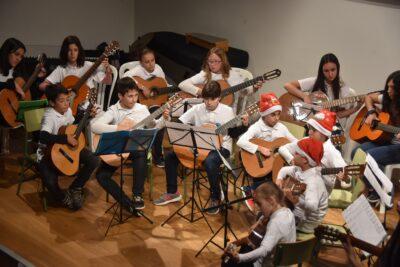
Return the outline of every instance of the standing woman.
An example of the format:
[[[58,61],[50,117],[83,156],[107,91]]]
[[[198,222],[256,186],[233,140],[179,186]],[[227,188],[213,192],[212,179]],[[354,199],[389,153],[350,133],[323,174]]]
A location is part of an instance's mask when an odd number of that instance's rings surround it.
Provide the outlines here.
[[[239,73],[235,71],[233,71],[228,61],[227,55],[223,49],[215,47],[213,47],[208,52],[203,63],[202,70],[197,74],[183,81],[179,85],[180,89],[195,96],[200,97],[202,93],[202,89],[195,85],[205,84],[210,81],[224,80],[231,86],[236,85],[245,81],[243,77],[241,77]],[[234,98],[233,108],[235,115],[241,109],[238,106],[239,94],[242,94],[243,96],[248,95],[255,92],[263,86],[261,80],[253,86],[239,92],[235,93]]]
[[[53,84],[62,83],[62,82],[66,76],[73,75],[78,77],[82,77],[86,72],[94,63],[85,60],[84,50],[78,37],[76,36],[67,36],[63,41],[60,51],[59,56],[62,63],[47,77],[45,81],[40,84],[39,89],[44,92],[44,91],[48,85]],[[93,79],[94,80],[99,83],[111,84],[112,79],[111,70],[108,63],[108,58],[106,58],[100,66],[94,73],[86,82],[90,89],[94,87]]]
[[[330,101],[341,98],[350,97],[351,95],[350,87],[341,80],[340,75],[340,65],[337,57],[334,54],[330,53],[323,56],[320,61],[317,77],[311,77],[286,83],[284,87],[289,93],[302,99],[307,103],[313,103],[309,94],[316,91],[321,91],[327,95]],[[346,119],[360,108],[362,103],[355,105],[345,106],[345,109],[335,111],[344,130],[346,126]]]
[[[400,127],[400,70],[397,70],[389,75],[386,81],[384,90],[382,92],[370,94],[365,97],[365,105],[369,114],[365,121],[366,125],[371,125],[372,121],[377,119],[377,112],[375,108],[375,104],[381,104],[383,112],[389,113],[391,122],[393,126]],[[400,163],[400,133],[392,136],[392,139],[387,142],[383,143],[366,142],[361,144],[360,148],[372,156],[383,171],[385,165]],[[375,191],[372,189],[367,180],[366,185],[370,188],[370,192],[367,199],[372,203],[377,202],[379,198]],[[352,151],[354,153],[356,149]]]

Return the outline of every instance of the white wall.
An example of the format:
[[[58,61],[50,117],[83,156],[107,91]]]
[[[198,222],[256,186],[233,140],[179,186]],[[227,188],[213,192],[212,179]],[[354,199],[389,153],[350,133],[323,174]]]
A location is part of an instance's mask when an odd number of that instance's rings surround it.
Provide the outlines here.
[[[255,74],[260,74],[271,68],[279,68],[283,71],[281,78],[265,86],[262,90],[275,90],[280,95],[283,91],[284,82],[316,75],[320,57],[329,51],[337,55],[342,67],[342,78],[360,93],[382,87],[388,74],[400,68],[400,5],[374,4],[374,1],[328,0],[218,0],[187,1],[183,0],[148,0],[135,2],[135,32],[137,36],[152,31],[201,32],[227,38],[232,46],[246,50],[250,53],[249,69]]]
[[[49,56],[58,56],[59,50],[63,39],[68,35],[77,35],[80,39],[85,49],[95,49],[97,45],[104,41],[108,42],[115,39],[119,41],[122,49],[128,51],[128,45],[134,41],[134,0],[115,0],[111,1],[103,0],[71,0],[67,1],[49,0],[0,0],[0,43],[10,37],[14,37],[22,41],[27,47],[28,55],[35,55],[42,51],[46,52]]]

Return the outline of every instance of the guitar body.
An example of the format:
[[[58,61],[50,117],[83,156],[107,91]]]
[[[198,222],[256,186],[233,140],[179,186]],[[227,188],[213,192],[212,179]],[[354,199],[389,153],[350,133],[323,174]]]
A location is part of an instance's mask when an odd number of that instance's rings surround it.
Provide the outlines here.
[[[173,150],[177,156],[181,164],[185,167],[190,169],[194,169],[194,157],[192,148],[177,145],[173,145]],[[198,153],[196,163],[196,169],[200,169],[201,168],[204,161],[207,157],[210,151],[211,150],[199,149],[198,148]],[[216,126],[213,124],[205,124],[201,126],[207,128],[212,129],[216,129]]]
[[[115,154],[111,154],[109,155],[100,155],[100,158],[106,163],[111,166],[118,167],[121,165],[121,157]],[[101,135],[93,134],[92,139],[93,145],[96,149],[100,140]],[[123,162],[128,158],[130,153],[126,153],[122,154],[122,160]]]
[[[279,97],[279,103],[280,101],[282,107],[282,111],[280,116],[280,120],[290,122],[296,124],[300,126],[304,126],[305,124],[304,122],[295,120],[293,116],[293,115],[290,114],[289,109],[294,101],[301,101],[301,99],[289,93],[285,93]]]
[[[54,144],[51,149],[51,158],[54,165],[59,171],[68,176],[72,176],[78,171],[79,167],[79,159],[80,153],[85,146],[85,138],[82,132],[78,139],[78,144],[75,148],[67,144]],[[59,134],[74,134],[77,128],[77,125],[70,125],[66,126],[60,127]]]
[[[248,152],[242,149],[240,153],[243,165],[247,173],[254,178],[259,178],[263,177],[272,171],[274,171],[272,175],[276,177],[277,173],[284,164],[284,160],[282,158],[279,154],[275,155],[279,147],[289,143],[289,140],[285,138],[278,138],[274,141],[270,142],[257,138],[252,138],[250,142],[263,147],[268,148],[271,152],[271,157],[265,157],[258,151],[254,154]]]
[[[27,101],[31,101],[32,99],[31,95],[30,88],[26,88],[24,92],[25,93],[25,97],[24,100]],[[20,77],[16,77],[18,78],[15,78],[15,81],[22,89],[26,83],[24,79]]]
[[[86,83],[84,83],[78,90],[78,91],[74,93],[76,94],[73,100],[73,103],[70,103],[71,108],[73,115],[76,115],[78,107],[78,105],[86,100],[90,88],[88,87]],[[72,75],[68,75],[70,76],[65,77],[62,83],[63,86],[68,89],[73,87],[78,82],[80,78],[76,76]]]
[[[15,127],[19,126],[21,123],[16,120],[17,118],[18,111],[19,107],[19,101],[17,95],[14,90],[8,89],[4,89],[0,91],[0,111],[4,120],[5,123],[9,126],[14,128]]]
[[[234,101],[234,96],[233,94],[229,94],[222,98],[220,102],[229,106],[233,106],[232,105]],[[221,92],[222,92],[230,87],[232,87],[224,80],[218,80],[217,82],[219,83],[221,88]],[[182,98],[190,98],[197,97],[185,92],[183,92],[183,91],[179,93]],[[200,88],[203,89],[205,85],[206,84],[197,84],[199,85],[195,85],[195,86]]]
[[[374,130],[369,126],[364,123],[364,120],[367,112],[367,108],[365,107],[360,110],[355,119],[350,129],[350,138],[357,142],[363,142],[367,141],[378,142],[384,141],[390,139],[390,135],[380,130]],[[378,120],[384,124],[389,124],[390,120],[390,115],[384,112],[380,112],[378,116]]]
[[[143,104],[149,107],[154,106],[160,106],[168,101],[168,94],[160,94],[157,89],[166,88],[167,88],[168,84],[167,83],[164,79],[159,77],[155,77],[149,80],[145,80],[137,76],[134,76],[134,79],[140,84],[144,86],[150,90],[152,92],[152,96],[148,97],[147,97],[143,94],[141,90],[139,90],[139,103]]]

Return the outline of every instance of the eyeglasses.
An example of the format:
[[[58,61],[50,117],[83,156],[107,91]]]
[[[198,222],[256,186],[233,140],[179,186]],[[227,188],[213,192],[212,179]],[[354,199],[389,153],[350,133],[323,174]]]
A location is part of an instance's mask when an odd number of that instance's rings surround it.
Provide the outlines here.
[[[207,62],[209,63],[207,64],[211,64],[209,65],[214,64],[219,64],[223,61],[219,60],[208,60]]]

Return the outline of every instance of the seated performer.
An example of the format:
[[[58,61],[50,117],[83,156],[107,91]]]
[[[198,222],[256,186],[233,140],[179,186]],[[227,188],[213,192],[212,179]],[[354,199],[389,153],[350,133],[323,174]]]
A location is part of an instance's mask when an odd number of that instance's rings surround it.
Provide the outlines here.
[[[286,138],[291,142],[296,142],[297,140],[289,131],[285,125],[279,122],[279,118],[282,110],[280,103],[274,93],[265,93],[260,96],[260,102],[259,107],[261,118],[256,123],[249,127],[248,131],[239,138],[237,145],[241,148],[253,154],[258,151],[266,157],[272,156],[269,149],[252,143],[249,140],[253,138],[259,138],[271,142],[278,138],[282,137]],[[254,179],[252,188],[254,191],[257,186],[266,181],[271,181],[272,173],[268,173],[265,177]],[[246,203],[250,210],[253,210],[254,204],[252,199],[248,199]],[[241,188],[246,196],[251,194],[250,188],[248,187]]]
[[[143,80],[147,80],[156,77],[162,78],[166,80],[165,74],[161,67],[157,64],[156,64],[154,51],[150,49],[146,48],[141,51],[140,56],[140,64],[136,66],[130,70],[124,73],[123,77],[130,77],[134,79],[135,76],[142,78]],[[164,129],[160,129],[154,141],[153,150],[153,161],[157,167],[165,167],[165,165],[162,148],[162,144],[164,133]],[[149,87],[148,89],[143,85],[135,81],[139,88],[146,97],[149,97],[151,92]],[[159,106],[151,106],[149,108],[150,112],[154,112]]]
[[[313,233],[314,228],[318,226],[322,221],[328,209],[328,193],[324,182],[318,169],[313,167],[320,165],[324,151],[322,142],[311,138],[306,138],[297,142],[293,159],[294,166],[290,166],[284,167],[279,171],[276,183],[279,187],[283,187],[283,179],[287,178],[287,176],[290,176],[302,183],[306,184],[306,189],[304,193],[297,197],[292,194],[291,190],[287,188],[283,188],[286,197],[295,205],[294,213],[296,218],[297,229],[302,232],[309,233]]]
[[[365,105],[368,110],[368,116],[365,121],[365,124],[371,125],[372,121],[378,119],[377,115],[378,113],[374,104],[382,104],[382,112],[389,113],[392,126],[400,127],[400,69],[390,74],[386,80],[383,92],[370,94],[365,97]],[[367,153],[371,155],[379,165],[380,169],[384,170],[385,165],[400,163],[400,133],[393,135],[392,134],[391,139],[381,143],[368,141],[358,146]],[[369,189],[367,200],[368,199],[370,203],[379,203],[379,197],[366,178],[364,180]],[[357,149],[356,147],[353,151],[353,156]]]
[[[244,244],[247,238],[240,239],[232,243],[238,246],[241,246],[239,253],[226,249],[222,259],[229,255],[230,260],[225,264],[223,261],[222,266],[227,267],[242,266],[240,267],[251,266],[265,266],[269,263],[271,263],[276,245],[280,243],[291,243],[296,241],[296,229],[294,216],[291,210],[285,206],[284,193],[273,183],[263,183],[256,189],[254,194],[255,202],[262,214],[255,225],[252,226],[251,229],[256,229],[257,224],[264,224],[264,230],[265,234],[262,238],[260,246],[255,248],[250,247],[248,244]]]
[[[77,137],[69,134],[58,135],[59,128],[79,121],[75,120],[69,107],[68,90],[60,85],[51,85],[46,90],[46,96],[50,105],[46,110],[42,119],[39,142],[39,147],[37,151],[37,167],[41,175],[44,184],[55,200],[60,202],[66,207],[73,210],[77,210],[81,208],[84,202],[84,195],[83,188],[85,184],[99,164],[99,159],[91,152],[85,148],[80,152],[80,162],[82,165],[76,178],[64,193],[60,188],[58,182],[58,170],[52,164],[48,157],[51,153],[46,153],[46,149],[49,149],[49,146],[56,143],[61,144],[68,144],[74,147],[78,145]],[[92,111],[93,116],[96,111]],[[77,117],[82,117],[79,113]]]
[[[330,139],[331,134],[336,121],[336,114],[327,110],[322,110],[307,121],[309,132],[309,137],[324,143],[323,144],[323,148],[324,153],[321,162],[321,166],[327,168],[335,168],[344,167],[347,165],[343,158],[341,154],[335,147],[332,143]],[[345,188],[349,186],[348,184],[343,181],[345,173],[341,172],[336,175],[322,175],[323,179],[327,188],[328,193],[330,194],[335,184],[337,177],[341,182],[341,186]],[[293,165],[293,160],[295,152],[295,148],[297,147],[297,143],[291,143],[280,147],[279,152],[286,161],[291,165]]]
[[[138,97],[138,87],[132,78],[126,77],[119,80],[116,85],[119,101],[115,104],[109,107],[107,111],[94,122],[92,126],[92,131],[96,134],[127,130],[131,130],[134,125],[151,115],[146,106],[137,103]],[[132,191],[133,195],[132,200],[125,194],[121,196],[120,187],[112,178],[112,176],[118,167],[112,166],[102,161],[99,168],[96,173],[96,178],[100,185],[109,193],[113,196],[116,201],[120,201],[122,196],[122,201],[121,205],[126,209],[131,212],[145,208],[142,194],[144,190],[144,185],[147,175],[147,156],[143,150],[130,154],[133,166],[133,177],[134,181]],[[167,108],[160,119],[154,121],[156,128],[163,128],[165,123],[164,120],[169,118],[169,111]]]
[[[184,91],[194,96],[202,97],[202,89],[195,85],[205,84],[210,81],[225,80],[231,86],[239,84],[245,81],[243,77],[240,76],[238,72],[232,70],[228,61],[227,55],[223,49],[214,47],[209,50],[204,60],[201,72],[183,81],[179,84],[179,88]],[[262,81],[260,81],[253,86],[239,92],[235,93],[234,98],[233,109],[235,114],[239,114],[241,110],[241,106],[239,106],[239,95],[241,94],[244,96],[255,92],[262,87]]]
[[[207,83],[201,93],[204,103],[195,106],[190,109],[179,118],[180,121],[186,124],[192,124],[196,126],[200,126],[206,123],[219,124],[223,124],[234,118],[235,116],[231,107],[220,103],[221,88],[217,82],[214,81]],[[203,164],[210,184],[211,196],[210,207],[216,207],[207,212],[211,214],[217,214],[220,209],[215,206],[218,206],[220,202],[220,197],[221,191],[219,183],[220,175],[220,166],[222,162],[216,150],[210,151]],[[177,172],[179,160],[175,152],[171,151],[165,154],[165,160],[166,164],[165,168],[167,183],[167,192],[163,194],[160,198],[154,201],[154,205],[165,205],[169,203],[180,201],[182,197],[177,189]],[[230,155],[232,148],[232,137],[234,138],[242,133],[238,131],[228,131],[228,135],[223,137],[222,147],[219,152],[226,158]]]

